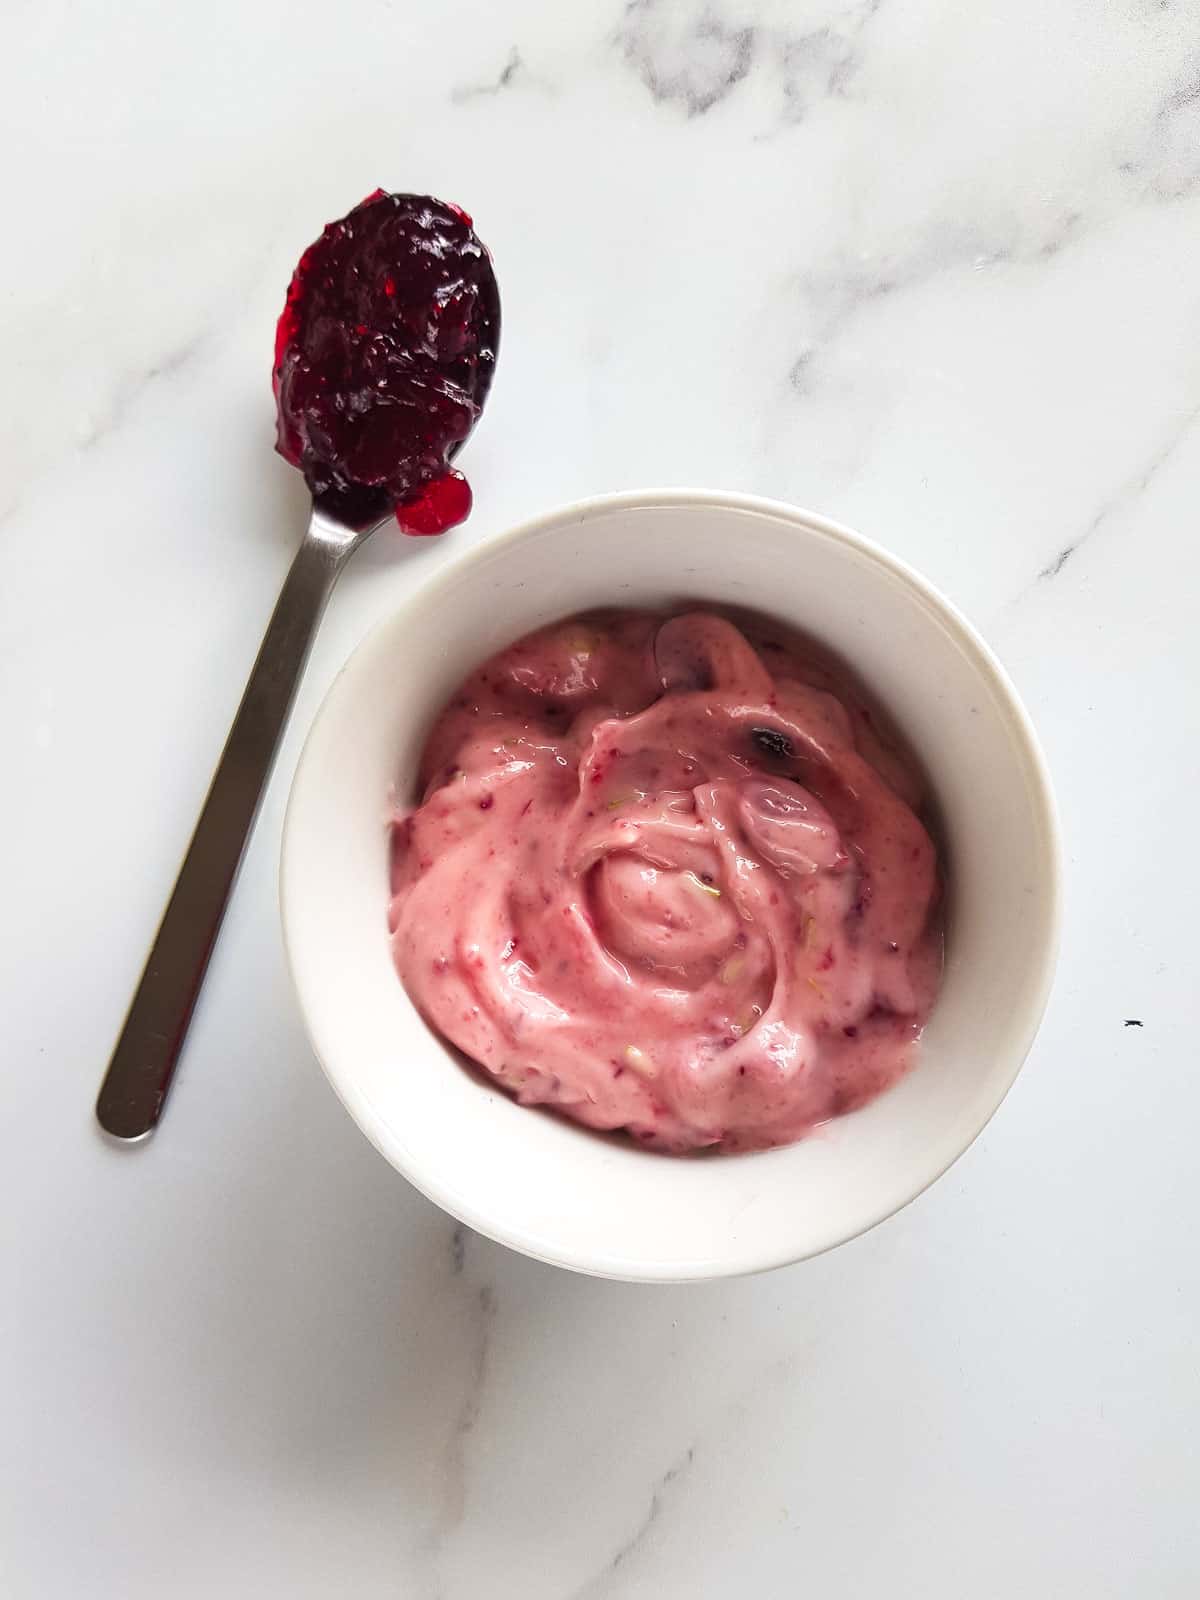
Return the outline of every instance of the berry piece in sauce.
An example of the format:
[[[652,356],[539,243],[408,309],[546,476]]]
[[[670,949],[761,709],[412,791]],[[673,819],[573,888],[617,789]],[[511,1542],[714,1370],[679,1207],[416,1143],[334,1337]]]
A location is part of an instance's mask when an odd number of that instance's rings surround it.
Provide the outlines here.
[[[759,753],[776,760],[792,760],[796,754],[793,742],[789,736],[781,730],[765,726],[756,726],[751,729],[752,739]]]
[[[471,509],[470,488],[448,465],[479,419],[494,371],[500,328],[499,294],[491,262],[466,213],[434,198],[376,191],[342,219],[328,225],[297,265],[277,328],[273,384],[277,405],[277,450],[302,470],[317,503],[338,519],[362,526],[394,510],[403,530],[415,534],[436,534],[464,519]]]

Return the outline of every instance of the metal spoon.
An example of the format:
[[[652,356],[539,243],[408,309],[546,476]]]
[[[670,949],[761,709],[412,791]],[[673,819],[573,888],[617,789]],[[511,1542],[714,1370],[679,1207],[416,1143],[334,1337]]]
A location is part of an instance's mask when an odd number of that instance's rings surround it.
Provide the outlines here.
[[[354,551],[389,518],[375,515],[361,526],[320,500],[315,500],[308,529],[281,590],[180,871],[99,1093],[95,1112],[104,1131],[122,1141],[144,1140],[158,1123],[226,907],[316,630],[338,575]],[[494,351],[499,335],[499,295],[489,272],[485,311]],[[491,362],[478,366],[473,399],[481,410],[494,372]]]
[[[96,1114],[103,1129],[120,1140],[140,1140],[151,1133],[159,1120],[224,912],[317,627],[335,582],[346,561],[374,528],[357,530],[335,521],[314,505],[308,530],[285,580],[223,750],[186,855],[96,1101]]]

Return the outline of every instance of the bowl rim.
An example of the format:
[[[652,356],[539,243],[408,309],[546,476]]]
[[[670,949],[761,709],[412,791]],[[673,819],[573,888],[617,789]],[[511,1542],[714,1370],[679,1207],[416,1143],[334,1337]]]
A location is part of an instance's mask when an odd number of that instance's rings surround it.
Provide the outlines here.
[[[1043,1019],[1054,980],[1062,935],[1064,855],[1059,816],[1049,769],[1032,721],[1012,681],[996,654],[958,608],[916,569],[868,537],[828,517],[782,500],[734,491],[680,487],[605,492],[567,502],[477,541],[416,586],[395,610],[376,622],[352,649],[330,683],[306,733],[291,782],[282,827],[278,871],[280,917],[286,966],[309,1044],[337,1098],[380,1154],[426,1198],[471,1230],[541,1262],[592,1276],[627,1282],[672,1283],[708,1281],[752,1275],[817,1257],[864,1234],[904,1209],[928,1189],[975,1143],[1007,1096],[1028,1055]],[[817,1248],[746,1249],[735,1258],[704,1258],[681,1273],[677,1263],[609,1257],[592,1250],[551,1249],[534,1235],[501,1225],[462,1200],[432,1172],[417,1166],[391,1137],[369,1098],[356,1083],[353,1065],[329,1059],[298,973],[289,913],[296,856],[293,822],[319,728],[325,723],[340,683],[356,661],[419,606],[424,608],[455,586],[471,567],[549,529],[607,512],[665,508],[731,509],[780,519],[834,542],[847,545],[907,584],[954,634],[958,643],[979,663],[1014,731],[1043,833],[1049,867],[1046,886],[1047,932],[1036,992],[1027,1008],[1026,1022],[992,1101],[950,1159],[936,1159],[891,1203],[835,1232]]]

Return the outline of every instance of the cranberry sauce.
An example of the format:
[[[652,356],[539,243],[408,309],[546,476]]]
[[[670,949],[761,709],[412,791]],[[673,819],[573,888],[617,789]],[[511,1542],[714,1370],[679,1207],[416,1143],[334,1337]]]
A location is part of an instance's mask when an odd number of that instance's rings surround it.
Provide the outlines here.
[[[276,334],[274,388],[278,409],[277,450],[302,470],[317,503],[340,519],[362,527],[394,510],[402,528],[412,534],[438,534],[466,517],[472,505],[469,485],[448,464],[480,416],[494,372],[500,325],[499,294],[489,255],[463,210],[429,197],[376,191],[342,219],[329,225],[301,258],[292,279]]]

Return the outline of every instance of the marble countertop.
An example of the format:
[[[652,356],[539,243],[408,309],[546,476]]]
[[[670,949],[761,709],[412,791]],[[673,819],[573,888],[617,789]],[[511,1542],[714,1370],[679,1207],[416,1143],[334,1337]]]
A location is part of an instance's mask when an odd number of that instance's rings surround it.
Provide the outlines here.
[[[6,191],[0,450],[4,889],[0,941],[2,1204],[0,1587],[8,1600],[234,1596],[444,1600],[696,1600],[696,1596],[1190,1596],[1200,1588],[1196,1429],[1200,1276],[1194,820],[1200,744],[1196,510],[1200,481],[1200,10],[1188,0],[1016,0],[997,8],[931,0],[505,0],[147,3],[46,0],[0,22]],[[721,486],[787,498],[851,523],[916,564],[970,615],[1010,668],[1038,724],[1058,787],[1068,851],[1068,909],[1059,981],[1033,1056],[986,1135],[933,1191],[867,1237],[814,1262],[751,1281],[661,1290],[578,1279],[465,1235],[385,1166],[334,1101],[304,1039],[283,968],[274,891],[281,813],[303,731],[337,667],[370,624],[467,543],[570,496],[649,483]],[[271,452],[270,336],[293,259],[322,223],[376,184],[442,193],[468,206],[495,254],[505,299],[505,346],[488,417],[466,456],[478,512],[442,544],[377,537],[340,583],[315,651],[157,1139],[135,1152],[106,1147],[91,1121],[96,1085],[302,520],[303,486]]]

